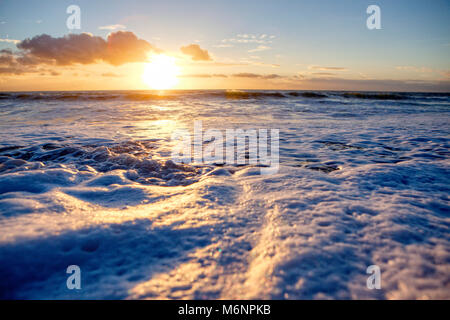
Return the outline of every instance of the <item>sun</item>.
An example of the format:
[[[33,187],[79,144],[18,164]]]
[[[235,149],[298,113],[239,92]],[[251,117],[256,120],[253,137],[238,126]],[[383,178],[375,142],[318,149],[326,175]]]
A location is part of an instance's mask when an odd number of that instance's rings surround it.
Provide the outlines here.
[[[157,90],[162,90],[169,89],[173,87],[178,83],[178,79],[179,69],[175,62],[175,58],[162,54],[151,56],[150,62],[145,64],[144,70],[142,76],[143,82],[151,88]]]

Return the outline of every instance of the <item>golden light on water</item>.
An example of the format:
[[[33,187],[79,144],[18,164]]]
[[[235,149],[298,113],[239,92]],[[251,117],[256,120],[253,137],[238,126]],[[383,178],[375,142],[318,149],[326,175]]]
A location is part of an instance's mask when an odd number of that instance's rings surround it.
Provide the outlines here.
[[[150,62],[145,65],[142,77],[143,82],[151,88],[157,90],[163,90],[172,88],[178,83],[178,79],[179,69],[175,62],[175,58],[162,54],[158,55],[153,55]]]

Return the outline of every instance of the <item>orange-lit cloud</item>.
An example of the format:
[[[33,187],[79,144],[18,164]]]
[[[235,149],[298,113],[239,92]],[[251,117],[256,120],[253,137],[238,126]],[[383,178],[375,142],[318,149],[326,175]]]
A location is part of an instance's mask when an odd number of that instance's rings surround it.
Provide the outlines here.
[[[346,71],[349,69],[342,67],[336,67],[332,66],[332,67],[325,66],[321,66],[313,65],[314,66],[309,66],[308,69],[312,70],[329,71]]]
[[[184,74],[186,75],[181,75],[178,77],[187,78],[227,78],[228,76],[224,74]]]
[[[207,50],[201,49],[201,47],[197,44],[189,44],[191,45],[181,47],[180,49],[183,54],[190,56],[192,60],[197,61],[210,61],[212,60]]]
[[[110,64],[116,66],[132,62],[144,62],[148,60],[147,56],[149,52],[160,52],[147,41],[138,38],[133,32],[117,31],[108,35],[107,39],[86,33],[78,34],[70,34],[63,37],[54,37],[45,34],[26,39],[16,44],[19,51],[13,52],[12,50],[6,49],[0,51],[0,73],[17,75],[27,73],[40,72],[39,67],[43,65],[49,65],[68,66],[76,64],[91,64],[101,62],[105,62]]]
[[[102,73],[102,76],[105,77],[122,77],[120,76],[122,75],[111,72],[105,72],[107,73]]]
[[[333,73],[327,72],[313,72],[315,73],[311,73],[311,75],[319,77],[336,77],[337,75]]]
[[[110,31],[114,30],[121,29],[126,29],[126,26],[121,24],[115,24],[113,25],[100,26],[99,29],[102,30],[112,30]]]
[[[0,38],[0,42],[11,43],[16,44],[20,42],[20,40],[11,39],[7,38]]]
[[[277,74],[269,74],[265,75],[252,73],[236,73],[238,74],[233,74],[233,77],[242,78],[249,78],[268,79],[275,79],[282,78],[282,76]]]
[[[226,74],[189,74],[183,75],[180,77],[191,78],[245,78],[252,79],[273,80],[278,79],[293,80],[300,79],[300,76],[291,75],[269,74],[263,74],[243,72],[242,73]]]
[[[39,72],[37,71],[41,71],[35,67],[41,62],[41,60],[27,55],[22,53],[13,53],[13,51],[9,49],[0,50],[0,74],[15,75],[20,75],[26,73]]]

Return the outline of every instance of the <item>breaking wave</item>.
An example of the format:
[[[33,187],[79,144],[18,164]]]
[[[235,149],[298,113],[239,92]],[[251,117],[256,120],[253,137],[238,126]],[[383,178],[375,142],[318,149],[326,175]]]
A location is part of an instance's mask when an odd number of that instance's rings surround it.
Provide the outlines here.
[[[166,186],[188,185],[196,181],[202,169],[182,164],[176,164],[170,160],[153,159],[150,151],[152,147],[149,142],[129,141],[107,146],[88,145],[82,146],[47,143],[28,147],[16,146],[11,146],[0,148],[0,175],[23,171],[44,169],[69,168],[82,172],[99,173],[105,173],[115,170],[124,170],[127,179],[137,183]]]
[[[0,100],[26,100],[34,101],[38,100],[75,101],[79,100],[84,101],[106,101],[110,100],[133,101],[141,101],[164,100],[190,98],[219,98],[236,100],[257,99],[297,99],[301,98],[310,99],[325,99],[330,98],[353,99],[378,100],[407,100],[411,99],[448,98],[450,94],[446,93],[405,93],[383,92],[354,92],[320,91],[270,91],[260,90],[256,91],[246,90],[169,90],[167,91],[94,91],[66,92],[8,92],[0,93]]]

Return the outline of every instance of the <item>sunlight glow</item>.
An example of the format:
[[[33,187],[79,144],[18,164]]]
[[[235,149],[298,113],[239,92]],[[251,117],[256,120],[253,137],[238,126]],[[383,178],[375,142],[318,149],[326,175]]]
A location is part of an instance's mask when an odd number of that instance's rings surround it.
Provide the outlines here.
[[[151,88],[157,90],[161,90],[170,89],[178,83],[178,79],[179,69],[175,62],[175,58],[165,55],[161,54],[151,56],[150,62],[146,64],[143,72],[142,77],[143,82]]]

